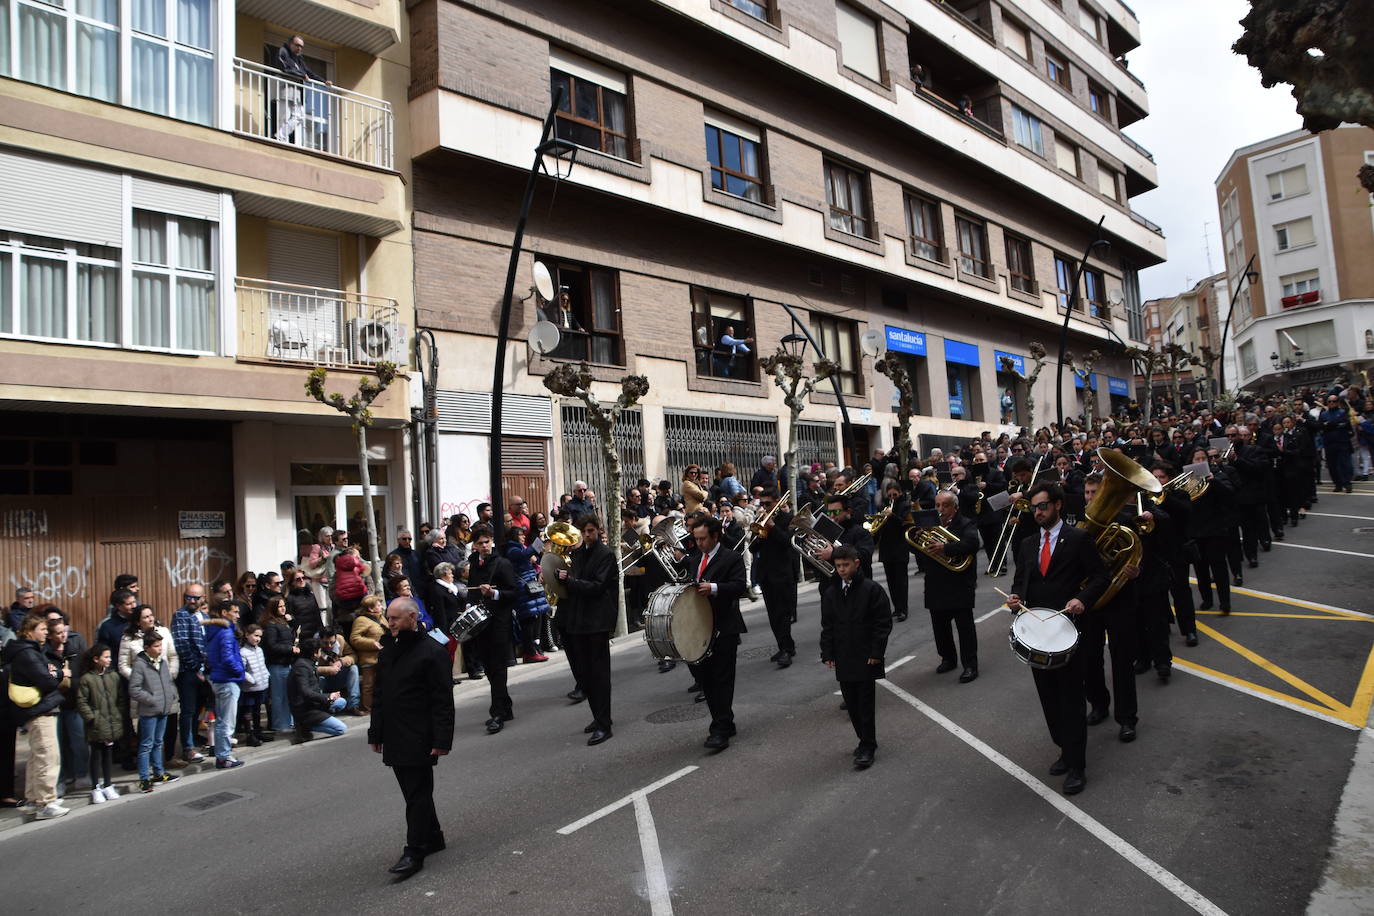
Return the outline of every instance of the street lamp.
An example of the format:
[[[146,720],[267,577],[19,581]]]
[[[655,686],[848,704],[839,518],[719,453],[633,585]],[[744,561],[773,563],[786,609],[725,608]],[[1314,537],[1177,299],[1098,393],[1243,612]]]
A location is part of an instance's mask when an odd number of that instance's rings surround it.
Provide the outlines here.
[[[799,359],[804,355],[808,340],[806,336],[795,332],[791,332],[780,339],[780,346],[782,350],[790,356]]]
[[[1105,220],[1105,214],[1098,222],[1098,237],[1090,243],[1079,260],[1070,286],[1069,297],[1062,326],[1058,350],[1058,364],[1056,378],[1056,403],[1059,426],[1062,432],[1065,424],[1063,402],[1063,374],[1070,319],[1078,303],[1078,292],[1080,280],[1086,266],[1086,262],[1096,247],[1110,248],[1110,242],[1101,236],[1102,227]]]
[[[1241,292],[1244,288],[1239,281],[1240,277],[1232,294],[1228,308],[1228,312],[1224,322],[1220,346],[1218,353],[1217,390],[1213,392],[1213,402],[1225,388],[1225,356],[1226,342],[1235,305]],[[1257,255],[1252,253],[1241,276],[1252,286],[1259,280],[1259,273],[1252,268]]]
[[[1291,358],[1281,358],[1278,351],[1271,353],[1271,364],[1276,371],[1285,372],[1296,369],[1301,367],[1304,351],[1299,347],[1294,347],[1291,352]]]

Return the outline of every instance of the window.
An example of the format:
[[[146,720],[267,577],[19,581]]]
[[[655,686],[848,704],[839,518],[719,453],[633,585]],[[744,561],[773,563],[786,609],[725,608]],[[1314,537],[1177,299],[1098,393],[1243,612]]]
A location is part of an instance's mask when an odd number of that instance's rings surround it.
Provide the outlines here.
[[[0,233],[0,332],[27,337],[117,344],[120,340],[120,249],[15,233]]]
[[[1109,97],[1107,91],[1094,83],[1088,82],[1088,97],[1090,110],[1103,119],[1110,120]]]
[[[756,350],[751,319],[751,302],[745,298],[693,287],[691,293],[693,308],[693,346],[695,351],[698,375],[729,379],[756,380]]]
[[[1041,122],[1018,106],[1012,105],[1014,137],[1016,143],[1042,157],[1045,155]]]
[[[1045,57],[1047,74],[1052,81],[1066,89],[1071,89],[1070,75],[1067,63],[1062,59],[1047,51]]]
[[[910,193],[905,196],[908,235],[910,240],[911,251],[914,256],[945,264],[945,253],[943,243],[942,223],[938,204],[926,198]]]
[[[986,227],[983,222],[970,217],[956,215],[956,224],[960,253],[960,269],[966,273],[986,278],[991,278],[991,267],[988,259]]]
[[[1133,340],[1143,340],[1145,331],[1144,315],[1140,292],[1139,272],[1133,263],[1123,258],[1121,262],[1122,274],[1122,290],[1128,326],[1128,337]]]
[[[1056,285],[1057,306],[1062,311],[1068,311],[1072,294],[1072,286],[1075,270],[1074,263],[1066,255],[1056,254],[1054,258]]]
[[[208,352],[215,350],[216,320],[212,224],[206,221],[134,209],[132,240],[132,323],[133,341],[136,346]]]
[[[546,307],[546,317],[560,327],[563,339],[551,356],[556,359],[579,360],[608,365],[623,365],[618,278],[617,271],[559,261],[554,267],[554,279],[558,289],[558,300]]]
[[[1301,165],[1268,175],[1269,199],[1272,201],[1302,195],[1309,191],[1307,175],[1305,166]]]
[[[1311,304],[1320,300],[1320,285],[1319,270],[1312,269],[1302,272],[1281,276],[1280,281],[1284,307]]]
[[[1081,179],[1081,169],[1078,149],[1075,145],[1060,138],[1056,137],[1056,162],[1059,169]]]
[[[837,376],[843,394],[856,394],[860,393],[858,368],[859,362],[856,349],[857,326],[854,322],[813,313],[811,317],[811,330],[825,356],[838,365]]]
[[[1088,313],[1092,318],[1110,319],[1110,308],[1105,296],[1105,279],[1102,272],[1094,269],[1085,269],[1082,274],[1083,290],[1083,297],[1087,304]]]
[[[844,3],[836,3],[838,33],[843,65],[876,81],[881,81],[883,76],[879,46],[879,36],[878,23],[871,17]]]
[[[1029,240],[1005,232],[1005,241],[1009,281],[1012,289],[1032,295],[1038,295],[1039,289],[1034,277],[1034,267],[1031,244]]]
[[[1027,30],[1004,15],[1003,20],[1004,40],[1006,47],[1018,56],[1025,60],[1030,60],[1029,37]]]
[[[1102,41],[1102,25],[1101,18],[1080,1],[1079,12],[1081,28],[1101,44]]]
[[[746,13],[766,22],[770,22],[770,0],[727,0],[731,6]]]
[[[551,50],[551,92],[556,96],[560,88],[564,90],[556,120],[556,136],[578,145],[624,159],[629,159],[629,129],[627,119],[627,98],[628,84],[624,75],[595,63],[565,52]]]
[[[1115,201],[1120,201],[1120,196],[1117,172],[1100,161],[1098,161],[1098,189],[1103,196]]]
[[[1311,359],[1333,358],[1339,355],[1334,321],[1328,320],[1310,324],[1290,327],[1278,330],[1278,348],[1281,358],[1290,360],[1294,357],[1296,350],[1301,349],[1304,358]]]
[[[829,224],[833,229],[868,238],[872,238],[867,181],[865,174],[835,162],[825,161],[826,188],[829,206]]]
[[[1314,244],[1315,240],[1313,229],[1313,222],[1310,216],[1274,226],[1278,251],[1283,251]]]
[[[763,202],[763,188],[761,142],[761,134],[758,129],[725,116],[708,113],[705,128],[706,153],[710,169],[712,188],[757,202]]]
[[[1248,341],[1241,344],[1238,349],[1238,353],[1240,358],[1241,370],[1244,377],[1251,377],[1257,374],[1258,370],[1256,359],[1255,346],[1253,341]]]
[[[0,5],[0,72],[30,82],[108,102],[113,102],[207,125],[214,121],[214,0],[138,0],[125,7],[122,29],[120,0],[11,0]],[[17,36],[15,60],[9,60],[10,36]],[[128,76],[121,87],[121,68]]]

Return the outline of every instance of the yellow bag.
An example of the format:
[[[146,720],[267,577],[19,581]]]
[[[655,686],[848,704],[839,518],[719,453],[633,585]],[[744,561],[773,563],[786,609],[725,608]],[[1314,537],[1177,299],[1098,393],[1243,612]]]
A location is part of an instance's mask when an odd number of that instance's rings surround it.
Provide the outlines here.
[[[31,708],[39,702],[41,694],[37,688],[16,684],[11,680],[8,685],[8,698],[16,706],[22,708]]]

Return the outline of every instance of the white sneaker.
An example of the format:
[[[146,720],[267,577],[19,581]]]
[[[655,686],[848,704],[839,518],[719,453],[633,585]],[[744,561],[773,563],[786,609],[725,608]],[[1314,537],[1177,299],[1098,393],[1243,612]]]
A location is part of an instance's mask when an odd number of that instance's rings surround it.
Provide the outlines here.
[[[231,736],[230,741],[231,746],[237,746],[238,742],[237,738]]]
[[[54,819],[70,813],[69,809],[62,807],[54,802],[47,805],[35,812],[35,820]]]
[[[91,805],[105,803],[107,799],[103,791],[99,788],[96,788],[91,790],[90,801]]]
[[[102,793],[107,801],[112,801],[116,800],[121,796],[114,785],[108,785],[101,789]]]

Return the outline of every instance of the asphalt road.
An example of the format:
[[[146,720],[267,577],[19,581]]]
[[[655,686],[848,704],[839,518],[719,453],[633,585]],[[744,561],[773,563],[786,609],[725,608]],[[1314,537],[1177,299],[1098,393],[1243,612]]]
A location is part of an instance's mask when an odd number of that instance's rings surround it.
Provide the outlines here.
[[[403,844],[400,793],[357,727],[342,738],[244,751],[243,769],[193,775],[148,796],[127,797],[50,823],[0,823],[0,852],[7,880],[4,912],[84,914],[136,906],[140,912],[368,913],[373,912],[682,914],[835,913],[1302,913],[1322,878],[1337,811],[1374,681],[1374,619],[1315,608],[1316,604],[1368,613],[1374,537],[1351,529],[1374,525],[1374,484],[1361,495],[1323,496],[1314,514],[1247,573],[1232,615],[1199,618],[1214,631],[1194,650],[1173,639],[1178,671],[1169,684],[1141,676],[1139,740],[1121,745],[1111,721],[1090,730],[1087,790],[1068,800],[1045,771],[1054,758],[1029,672],[1006,648],[1007,614],[995,613],[979,624],[981,678],[966,686],[939,674],[918,576],[911,581],[914,612],[890,640],[890,680],[878,690],[878,762],[865,772],[850,765],[854,739],[830,672],[813,659],[818,628],[814,586],[805,586],[796,633],[803,652],[791,669],[777,671],[762,603],[748,605],[736,696],[739,736],[723,754],[705,752],[706,708],[690,701],[686,668],[662,676],[636,635],[613,651],[615,738],[596,748],[584,745],[588,710],[563,698],[572,683],[561,660],[511,672],[517,718],[498,736],[485,735],[486,682],[456,688],[459,731],[454,753],[438,766],[438,796],[449,845],[415,879],[396,885],[385,872]],[[675,774],[673,780],[570,833],[557,831]],[[982,579],[980,615],[996,609],[995,580]]]

